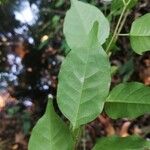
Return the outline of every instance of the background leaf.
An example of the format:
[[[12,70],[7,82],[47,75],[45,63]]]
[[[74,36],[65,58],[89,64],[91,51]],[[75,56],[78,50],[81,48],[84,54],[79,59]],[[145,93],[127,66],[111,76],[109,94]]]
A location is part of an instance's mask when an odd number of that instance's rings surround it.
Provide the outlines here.
[[[72,3],[71,8],[67,13],[65,18],[64,27],[64,33],[68,44],[71,49],[76,48],[77,46],[77,48],[81,47],[83,43],[85,43],[87,37],[92,27],[94,22],[97,21],[99,22],[98,39],[99,43],[102,44],[104,43],[106,39],[109,35],[109,29],[110,31],[109,23],[108,21],[100,10],[94,6],[76,0],[72,0]]]
[[[87,41],[83,47],[74,49],[70,52],[64,62],[63,62],[59,76],[59,80],[57,96],[59,106],[64,115],[70,120],[74,128],[76,128],[83,124],[85,124],[95,119],[102,110],[104,102],[108,94],[111,79],[110,66],[108,58],[106,54],[102,48],[97,41],[98,22],[95,23],[88,37]]]
[[[118,13],[118,15],[121,14],[117,12],[121,12],[122,8],[123,10],[124,5],[123,0],[112,0],[111,9],[111,13],[116,14]],[[138,0],[131,0],[131,1],[128,6],[128,7],[126,8],[131,9],[137,4]]]
[[[72,138],[70,132],[67,127],[64,123],[56,114],[52,105],[52,101],[49,101],[47,107],[46,111],[44,115],[38,122],[34,128],[32,132],[32,133],[29,144],[29,150],[72,150],[72,142],[73,144]]]
[[[149,51],[150,49],[150,13],[147,13],[147,14],[137,19],[133,22],[132,27],[130,33],[130,35],[131,45],[133,49],[136,53],[141,54],[146,51]]]
[[[98,141],[96,145],[93,149],[94,150],[149,150],[150,148],[150,143],[147,141],[139,137],[133,136],[131,136],[123,138],[115,136],[111,137],[103,138],[102,139]]]
[[[140,83],[132,82],[133,83],[128,83],[120,84],[113,89],[107,99],[106,105],[105,106],[105,110],[108,115],[112,118],[114,119],[127,117],[132,118],[134,118],[144,114],[145,113],[149,113],[150,111],[150,88],[145,86],[145,85]]]

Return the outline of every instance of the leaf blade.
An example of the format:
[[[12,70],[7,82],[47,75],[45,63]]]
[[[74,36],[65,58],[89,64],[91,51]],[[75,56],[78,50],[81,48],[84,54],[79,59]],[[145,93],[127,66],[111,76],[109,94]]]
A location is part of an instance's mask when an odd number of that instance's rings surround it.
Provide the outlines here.
[[[52,105],[52,101],[49,101],[47,105],[47,107],[46,111],[44,115],[37,123],[32,132],[32,134],[29,143],[29,147],[28,145],[29,150],[61,150],[59,149],[66,150],[72,150],[72,143],[73,145],[72,137],[68,129],[64,123],[55,113],[54,109]]]
[[[113,89],[107,99],[105,106],[105,110],[108,115],[112,118],[115,119],[127,117],[132,118],[134,118],[144,114],[150,112],[150,103],[149,99],[150,95],[150,88],[140,83],[134,82],[130,83],[128,83],[120,84]]]
[[[145,14],[144,16],[140,17],[133,22],[130,33],[130,37],[131,45],[134,51],[139,54],[143,54],[142,53],[150,50],[150,13]]]
[[[104,138],[103,138],[97,142],[97,143],[93,149],[94,150],[111,150],[109,149],[114,150],[145,150],[150,148],[150,142],[147,141],[139,137],[135,136],[123,137],[123,138],[115,136],[110,137]]]
[[[94,6],[85,3],[80,1],[74,0],[72,0],[72,4],[70,10],[67,12],[64,23],[64,34],[66,38],[66,40],[70,48],[73,49],[77,47],[81,47],[83,43],[85,43],[87,37],[95,21],[98,21],[99,23],[98,40],[100,44],[103,44],[108,36],[109,36],[109,31],[110,29],[108,20],[105,17],[99,9]]]
[[[60,109],[67,118],[72,122],[73,128],[77,128],[81,125],[91,121],[95,119],[102,110],[103,108],[104,102],[107,96],[109,91],[110,81],[111,79],[110,66],[108,58],[102,47],[99,46],[96,33],[98,29],[98,22],[95,22],[93,27],[85,44],[82,48],[73,49],[68,55],[64,62],[63,62],[59,76],[59,80],[57,96],[58,104]]]

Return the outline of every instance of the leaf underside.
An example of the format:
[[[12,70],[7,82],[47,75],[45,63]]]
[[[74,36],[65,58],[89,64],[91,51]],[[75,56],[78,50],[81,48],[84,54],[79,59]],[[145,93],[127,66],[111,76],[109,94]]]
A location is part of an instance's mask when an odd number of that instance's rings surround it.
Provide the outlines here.
[[[102,45],[105,41],[107,37],[108,39],[110,29],[108,20],[106,18],[100,10],[94,6],[91,5],[80,1],[74,0],[72,0],[72,4],[70,10],[67,12],[64,23],[64,34],[66,38],[66,40],[70,48],[72,49],[81,47],[83,43],[85,43],[87,37],[95,21],[98,21],[99,23],[98,36],[99,45],[100,43]]]
[[[80,48],[72,49],[66,58],[62,65],[61,70],[59,76],[59,80],[57,96],[58,104],[60,108],[63,113],[71,122],[74,128],[76,128],[83,124],[85,124],[95,119],[102,110],[103,108],[104,102],[108,94],[109,90],[110,82],[111,78],[110,71],[110,66],[108,58],[102,47],[99,46],[97,38],[98,23],[96,22],[93,27],[88,37],[88,39],[84,46]]]
[[[133,22],[132,27],[130,33],[130,37],[131,45],[134,51],[139,54],[143,54],[142,53],[150,50],[150,13],[147,13],[147,14],[137,19]]]

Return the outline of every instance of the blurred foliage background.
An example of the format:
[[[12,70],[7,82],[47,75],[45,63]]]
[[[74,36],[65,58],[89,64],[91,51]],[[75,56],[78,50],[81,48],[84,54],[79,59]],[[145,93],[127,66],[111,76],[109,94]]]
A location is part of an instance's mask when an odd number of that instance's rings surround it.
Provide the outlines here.
[[[43,113],[45,109],[48,94],[52,94],[55,100],[57,83],[57,78],[60,66],[65,56],[70,50],[63,36],[63,20],[66,12],[70,6],[70,1],[68,0],[0,0],[0,149],[5,150],[26,150],[29,137],[33,126]],[[145,83],[146,85],[150,85],[150,53],[148,52],[141,56],[139,56],[133,53],[129,44],[129,39],[126,37],[120,37],[118,41],[114,46],[114,51],[110,59],[112,66],[112,86],[113,86],[121,82],[130,81],[139,81]],[[109,135],[116,133],[122,136],[134,133],[139,134],[146,138],[150,138],[150,118],[148,115],[140,117],[135,120],[124,119],[115,121],[110,119],[104,114],[88,125],[87,125],[85,134],[79,148],[80,150],[86,141],[87,150],[90,150],[94,143],[97,137]],[[139,0],[138,4],[133,9],[129,11],[126,17],[126,22],[123,24],[122,33],[128,33],[132,22],[136,18],[150,11],[150,0]],[[113,30],[119,15],[121,11],[117,9],[112,13],[110,10],[111,6],[111,1],[107,0],[81,0],[90,3],[96,6],[103,11],[103,12],[112,23],[111,29]],[[63,117],[59,110],[55,101],[55,107],[59,115]]]

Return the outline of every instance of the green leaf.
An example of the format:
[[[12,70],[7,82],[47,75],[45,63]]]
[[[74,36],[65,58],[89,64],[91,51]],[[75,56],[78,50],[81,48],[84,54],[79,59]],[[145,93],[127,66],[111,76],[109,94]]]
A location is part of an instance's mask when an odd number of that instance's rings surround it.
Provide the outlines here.
[[[46,111],[44,115],[37,123],[32,132],[32,134],[29,143],[29,147],[28,145],[29,150],[72,150],[72,146],[73,140],[72,142],[72,137],[69,130],[62,120],[57,116],[52,105],[52,101],[49,101],[47,107]]]
[[[56,8],[60,7],[64,4],[64,0],[60,0],[56,2],[55,6]]]
[[[130,118],[134,118],[144,114],[150,112],[150,87],[148,87],[143,84],[135,82],[131,82],[133,83],[128,83],[120,84],[113,89],[107,99],[106,105],[105,106],[105,110],[108,115],[112,118],[114,119],[127,117]]]
[[[150,50],[150,13],[147,13],[147,14],[137,19],[133,22],[132,27],[130,33],[130,35],[131,45],[134,51],[139,54],[143,54],[142,53]]]
[[[113,0],[111,6],[111,12],[114,13],[115,13],[122,10],[124,6],[123,0]],[[127,9],[131,9],[137,4],[138,0],[131,0],[127,8]],[[124,0],[127,2],[128,2],[128,0]]]
[[[92,149],[95,150],[149,150],[150,148],[150,143],[147,141],[139,137],[135,136],[123,137],[123,138],[115,136],[111,136],[113,137],[109,137],[103,138],[97,142],[96,146]]]
[[[87,42],[80,48],[76,48],[71,51],[63,63],[61,69],[59,76],[59,80],[57,96],[58,104],[61,110],[66,117],[70,120],[72,124],[74,129],[95,119],[101,112],[103,108],[104,102],[108,94],[111,78],[111,71],[109,61],[107,55],[99,44],[97,38],[98,26],[98,22],[95,22],[93,27],[88,37]]]
[[[123,76],[123,82],[127,82],[130,78],[134,71],[134,65],[133,58],[132,58],[130,59],[126,62],[126,63],[121,66],[120,66],[119,70],[119,74],[122,78]]]
[[[109,29],[110,31],[109,23],[108,21],[100,10],[94,6],[76,0],[72,0],[72,2],[71,9],[67,12],[64,23],[64,34],[66,38],[68,44],[71,49],[82,47],[84,44],[89,33],[92,27],[94,22],[97,21],[99,22],[98,36],[98,40],[100,44],[103,44],[108,36],[109,36]]]

